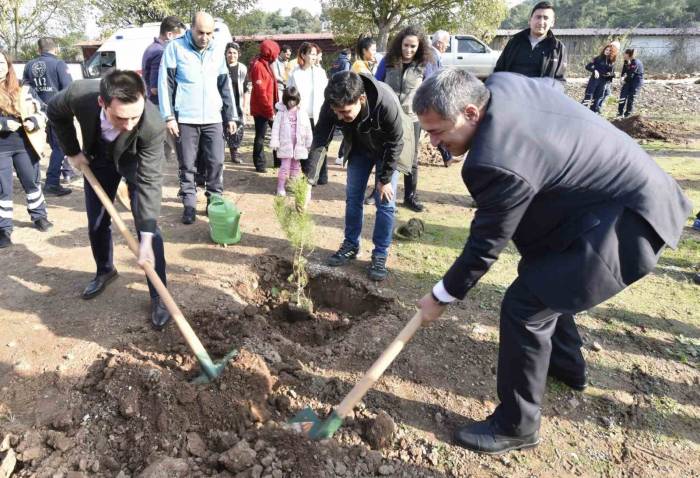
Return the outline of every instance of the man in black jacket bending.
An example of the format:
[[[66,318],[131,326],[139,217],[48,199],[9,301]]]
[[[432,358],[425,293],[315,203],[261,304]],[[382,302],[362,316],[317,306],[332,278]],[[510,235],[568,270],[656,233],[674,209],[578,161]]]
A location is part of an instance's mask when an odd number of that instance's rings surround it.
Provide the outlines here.
[[[555,20],[555,11],[553,6],[550,2],[544,1],[536,4],[532,9],[529,22],[529,27],[514,35],[507,43],[498,60],[494,71],[519,73],[529,77],[553,78],[558,81],[553,84],[562,89],[567,62],[565,46],[554,35],[551,30]]]
[[[331,78],[325,92],[325,100],[315,127],[312,147],[308,161],[309,180],[313,185],[317,180],[326,150],[333,137],[334,128],[340,127],[343,131],[347,169],[345,228],[345,238],[339,250],[328,259],[328,266],[343,266],[358,257],[363,221],[363,206],[364,194],[372,169],[376,168],[378,180],[374,194],[377,210],[373,235],[374,246],[368,275],[371,280],[382,281],[387,275],[386,262],[391,241],[394,220],[395,196],[398,172],[409,172],[412,159],[409,154],[414,147],[412,131],[411,121],[403,113],[397,97],[385,83],[376,81],[373,77],[346,71],[337,73]]]
[[[145,100],[145,85],[140,76],[132,71],[112,70],[99,82],[91,80],[78,80],[50,100],[47,113],[65,153],[75,167],[89,166],[109,197],[114,200],[121,177],[126,177],[134,219],[140,242],[139,263],[152,262],[161,280],[166,283],[163,239],[157,224],[161,206],[162,167],[164,152],[165,125],[156,106]],[[90,184],[85,181],[85,199],[90,242],[97,269],[96,275],[83,292],[83,299],[91,299],[103,292],[107,284],[117,277],[112,254],[111,219]],[[151,320],[154,329],[162,329],[171,317],[149,280],[148,284],[151,300]],[[82,149],[74,125],[74,118],[78,121],[82,135]]]
[[[448,69],[425,81],[415,95],[414,108],[433,145],[445,145],[455,157],[469,151],[462,170],[462,177],[477,207],[464,250],[437,285],[418,302],[426,321],[436,320],[442,313],[447,303],[464,297],[491,266],[511,239],[521,255],[517,277],[506,291],[501,306],[497,385],[500,403],[490,418],[456,430],[455,442],[471,450],[493,454],[538,445],[542,402],[548,373],[578,391],[587,386],[586,364],[580,349],[582,344],[573,315],[602,303],[653,270],[664,246],[676,247],[692,206],[677,185],[634,140],[588,109],[537,80],[510,73],[495,73],[484,83],[464,71]]]

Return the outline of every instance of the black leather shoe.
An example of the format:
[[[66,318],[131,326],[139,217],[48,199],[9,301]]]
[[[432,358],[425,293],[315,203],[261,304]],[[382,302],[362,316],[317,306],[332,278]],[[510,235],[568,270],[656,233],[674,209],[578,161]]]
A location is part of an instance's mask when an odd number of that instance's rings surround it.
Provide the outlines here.
[[[418,202],[416,198],[415,197],[411,197],[406,199],[405,199],[403,203],[404,207],[405,207],[415,212],[421,212],[424,210],[424,206],[422,203]]]
[[[82,298],[86,300],[91,299],[103,292],[107,285],[116,278],[118,274],[115,268],[113,270],[107,273],[101,274],[96,275],[94,279],[89,283],[82,294]]]
[[[8,232],[4,230],[0,230],[0,249],[8,247],[13,244],[12,243],[11,238],[11,233]]]
[[[510,436],[502,433],[492,415],[484,421],[474,423],[468,426],[460,428],[456,430],[453,437],[456,444],[472,451],[492,455],[497,455],[514,450],[530,448],[537,446],[539,442],[539,435],[538,431],[528,435],[520,436]]]
[[[40,218],[34,221],[34,223],[35,227],[40,231],[45,232],[52,228],[53,224],[45,218]]]
[[[554,367],[550,367],[548,371],[548,376],[552,377],[559,381],[563,383],[574,390],[579,391],[583,391],[587,388],[588,384],[588,378],[587,373],[584,372],[583,376],[576,376],[568,374],[561,370]]]
[[[44,195],[51,196],[55,196],[57,197],[66,195],[71,193],[72,189],[61,186],[59,183],[58,185],[45,185],[43,189]]]
[[[190,225],[194,223],[196,219],[196,209],[192,207],[185,206],[184,209],[182,219],[182,223],[186,225]]]
[[[171,318],[170,314],[164,304],[160,297],[156,297],[151,299],[151,321],[152,327],[156,330],[162,330],[169,322]]]

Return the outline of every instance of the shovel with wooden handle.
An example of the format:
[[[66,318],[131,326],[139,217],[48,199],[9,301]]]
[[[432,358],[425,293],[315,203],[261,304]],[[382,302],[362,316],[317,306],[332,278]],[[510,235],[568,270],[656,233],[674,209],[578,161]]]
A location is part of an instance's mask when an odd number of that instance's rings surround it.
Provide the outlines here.
[[[344,399],[334,410],[326,420],[320,419],[309,406],[293,417],[289,422],[294,430],[304,433],[312,439],[323,439],[331,437],[342,424],[344,419],[362,399],[368,391],[382,375],[408,342],[422,325],[422,314],[420,309],[401,331]]]
[[[237,355],[237,350],[232,350],[218,363],[214,363],[168,291],[150,262],[146,262],[142,267],[176,324],[187,344],[199,362],[202,373],[192,381],[196,383],[207,383],[217,378],[230,359]],[[139,244],[123,222],[118,212],[88,165],[84,165],[81,169],[85,177],[93,189],[115,224],[127,242],[128,246],[137,258],[139,257]]]

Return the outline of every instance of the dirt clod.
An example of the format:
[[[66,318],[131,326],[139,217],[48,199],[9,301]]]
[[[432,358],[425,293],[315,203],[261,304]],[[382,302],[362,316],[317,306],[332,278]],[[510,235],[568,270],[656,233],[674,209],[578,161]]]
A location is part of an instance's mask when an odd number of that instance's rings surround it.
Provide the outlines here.
[[[203,440],[199,434],[195,432],[187,433],[187,451],[193,456],[202,458],[206,456],[208,452],[206,445]]]
[[[17,462],[17,458],[14,450],[11,449],[6,452],[4,456],[0,462],[0,478],[7,478],[11,477],[14,470]]]
[[[229,471],[236,473],[246,470],[254,465],[257,454],[257,452],[251,448],[247,441],[243,440],[219,457],[218,462]]]
[[[138,475],[138,478],[184,478],[189,476],[190,470],[188,463],[184,459],[168,457],[166,457],[153,462]]]
[[[365,426],[365,438],[373,449],[382,449],[387,447],[392,443],[396,427],[394,420],[383,410],[377,414],[376,418],[369,420]]]
[[[47,434],[47,438],[46,442],[49,446],[55,450],[59,451],[64,452],[75,446],[74,440],[68,437],[63,433],[55,431],[49,431]]]

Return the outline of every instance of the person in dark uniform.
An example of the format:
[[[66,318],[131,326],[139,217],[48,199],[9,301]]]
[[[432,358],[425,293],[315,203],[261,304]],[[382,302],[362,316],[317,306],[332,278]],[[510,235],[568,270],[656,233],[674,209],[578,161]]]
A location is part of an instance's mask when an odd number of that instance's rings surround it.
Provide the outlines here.
[[[100,82],[89,80],[77,81],[53,98],[48,105],[48,117],[53,124],[60,143],[74,166],[79,169],[88,164],[109,197],[114,200],[119,182],[123,176],[127,181],[132,211],[140,242],[139,263],[151,262],[162,281],[166,283],[164,248],[162,236],[157,225],[161,204],[162,165],[164,157],[165,126],[157,106],[146,100],[145,84],[135,71],[111,70]],[[97,269],[96,275],[83,292],[83,299],[91,299],[103,292],[107,284],[117,277],[113,262],[113,247],[111,233],[111,219],[88,181],[84,183],[90,242]],[[151,321],[154,329],[162,329],[171,317],[150,281],[148,285],[151,299]],[[78,120],[82,133],[83,145],[81,150],[73,120]]]
[[[25,66],[23,73],[23,83],[32,86],[37,93],[42,102],[47,103],[60,91],[66,88],[73,81],[67,65],[56,56],[58,48],[54,40],[50,38],[42,38],[37,41],[40,56],[28,62]],[[46,127],[47,140],[52,150],[46,174],[46,178],[43,190],[45,195],[62,196],[71,193],[72,189],[61,186],[60,182],[61,176],[69,181],[76,175],[65,156],[50,124]]]
[[[44,112],[45,107],[31,85],[20,86],[9,56],[0,50],[0,249],[12,246],[11,236],[13,229],[13,167],[26,194],[27,211],[35,227],[44,233],[52,227],[52,223],[48,220],[46,203],[40,187],[40,153],[45,145],[45,133],[41,130],[46,121]]]
[[[455,157],[469,151],[462,170],[462,178],[475,201],[476,211],[464,250],[443,277],[418,303],[427,322],[437,319],[451,300],[463,299],[496,260],[511,239],[521,255],[517,277],[505,293],[501,306],[497,385],[500,404],[487,419],[456,430],[454,438],[459,445],[478,452],[494,454],[538,445],[542,402],[548,374],[580,391],[587,386],[586,367],[573,315],[600,304],[653,270],[665,245],[676,247],[692,207],[677,184],[633,139],[569,97],[556,92],[544,81],[510,73],[495,73],[484,83],[465,71],[448,69],[425,81],[416,94],[413,107],[433,145],[444,144]]]
[[[624,53],[624,61],[621,76],[622,87],[618,104],[618,116],[628,117],[633,113],[635,98],[643,84],[644,70],[643,64],[639,59],[635,58],[635,49],[626,49]]]
[[[536,4],[532,9],[529,21],[529,27],[516,34],[508,41],[495,66],[495,72],[509,72],[518,73],[530,77],[552,78],[556,80],[553,84],[563,91],[563,83],[565,77],[567,62],[566,47],[556,38],[551,30],[555,21],[555,9],[551,2],[544,1]]]
[[[615,77],[615,63],[619,49],[619,42],[614,41],[606,45],[598,56],[585,66],[586,70],[592,72],[588,81],[584,97],[582,104],[598,114],[601,114],[602,108],[611,91],[612,82]]]

